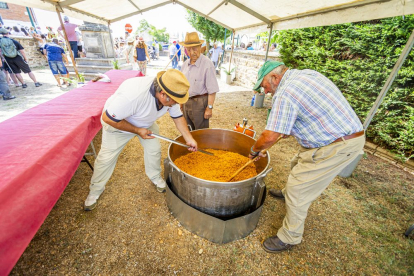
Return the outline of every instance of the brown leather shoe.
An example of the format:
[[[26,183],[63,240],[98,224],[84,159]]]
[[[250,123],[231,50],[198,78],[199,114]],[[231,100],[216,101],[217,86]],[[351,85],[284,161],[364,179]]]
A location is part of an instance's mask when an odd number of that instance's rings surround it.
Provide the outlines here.
[[[291,249],[294,245],[283,243],[277,236],[274,236],[267,238],[262,244],[263,249],[267,252],[270,253],[276,253],[287,250]]]
[[[284,199],[285,198],[281,190],[275,189],[270,189],[269,192],[270,195],[276,198]]]

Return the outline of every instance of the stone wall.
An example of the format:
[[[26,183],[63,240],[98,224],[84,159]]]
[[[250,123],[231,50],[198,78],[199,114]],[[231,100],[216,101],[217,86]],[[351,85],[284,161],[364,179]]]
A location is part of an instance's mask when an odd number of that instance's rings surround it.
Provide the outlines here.
[[[257,79],[257,75],[259,68],[263,65],[265,57],[265,51],[241,50],[234,50],[232,58],[231,67],[236,66],[236,76],[233,84],[241,86],[248,88],[252,88]],[[269,52],[268,56],[268,60],[274,60],[281,61],[279,53],[273,52]],[[226,52],[226,59],[227,67],[230,57],[231,53],[228,49]],[[225,64],[221,65],[225,67]]]
[[[33,38],[25,37],[20,37],[10,36],[10,38],[12,38],[19,42],[23,47],[26,55],[27,60],[28,58],[28,63],[31,68],[35,67],[44,66],[48,66],[46,59],[42,56],[38,50],[38,45],[37,41]]]

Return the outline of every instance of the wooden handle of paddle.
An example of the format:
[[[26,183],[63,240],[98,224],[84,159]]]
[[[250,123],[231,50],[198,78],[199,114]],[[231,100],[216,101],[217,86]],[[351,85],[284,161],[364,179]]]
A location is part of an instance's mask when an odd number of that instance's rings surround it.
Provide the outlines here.
[[[243,170],[249,165],[257,160],[258,157],[256,157],[250,160],[242,167],[231,176],[226,182],[229,182]],[[261,151],[260,152],[260,153],[265,154],[267,150],[265,149]]]
[[[236,176],[245,168],[252,163],[257,160],[257,157],[254,157],[256,158],[250,160],[234,174],[225,182],[229,182]],[[280,141],[283,137],[283,135],[282,135],[277,138],[277,139],[268,149],[271,147]],[[267,150],[267,149],[262,149],[260,153],[265,154]]]

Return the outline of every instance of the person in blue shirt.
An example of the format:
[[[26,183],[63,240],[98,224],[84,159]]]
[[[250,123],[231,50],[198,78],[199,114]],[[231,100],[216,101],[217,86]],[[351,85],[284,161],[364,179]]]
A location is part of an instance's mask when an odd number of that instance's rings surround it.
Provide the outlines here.
[[[177,51],[178,49],[177,58],[178,56],[177,61],[177,65],[180,60],[181,51],[179,43],[177,41],[176,45]]]
[[[69,79],[69,73],[63,62],[63,58],[68,65],[68,61],[64,50],[61,46],[58,45],[58,39],[54,38],[51,43],[49,43],[45,44],[43,51],[45,56],[46,56],[49,64],[49,66],[57,82],[59,87],[61,86],[61,82],[60,79],[61,75],[65,75],[66,78]],[[64,85],[70,86],[70,83],[68,81],[64,81]]]
[[[254,50],[254,48],[252,46],[252,42],[249,42],[247,46],[246,50]]]

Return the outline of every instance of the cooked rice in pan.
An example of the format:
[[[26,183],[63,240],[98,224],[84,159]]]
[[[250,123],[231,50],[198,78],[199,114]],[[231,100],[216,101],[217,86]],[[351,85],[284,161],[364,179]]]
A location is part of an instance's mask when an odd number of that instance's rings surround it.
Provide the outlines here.
[[[198,152],[193,152],[178,158],[174,161],[175,165],[181,170],[191,175],[205,180],[221,182],[225,182],[239,169],[249,161],[249,158],[233,152],[220,150],[208,149],[208,151],[214,154],[214,156],[212,156]],[[255,164],[253,163],[248,166],[229,182],[235,182],[245,180],[257,175]]]

